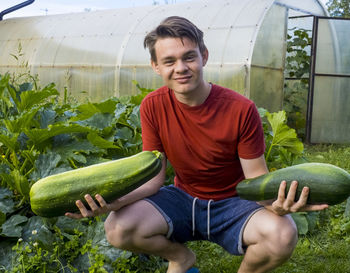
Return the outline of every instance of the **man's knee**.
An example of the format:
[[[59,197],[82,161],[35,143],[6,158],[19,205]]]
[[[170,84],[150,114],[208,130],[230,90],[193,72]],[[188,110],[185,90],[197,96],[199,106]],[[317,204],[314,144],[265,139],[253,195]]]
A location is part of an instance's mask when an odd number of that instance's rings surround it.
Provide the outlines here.
[[[107,241],[116,248],[125,249],[130,245],[130,243],[132,236],[133,227],[129,225],[122,221],[122,219],[118,219],[117,213],[115,212],[111,212],[107,218],[104,224],[106,237]]]
[[[290,216],[281,217],[278,221],[271,223],[270,229],[268,234],[268,238],[271,242],[270,246],[270,250],[274,256],[283,259],[288,259],[292,254],[297,242],[298,238],[298,232],[296,227],[293,221]]]

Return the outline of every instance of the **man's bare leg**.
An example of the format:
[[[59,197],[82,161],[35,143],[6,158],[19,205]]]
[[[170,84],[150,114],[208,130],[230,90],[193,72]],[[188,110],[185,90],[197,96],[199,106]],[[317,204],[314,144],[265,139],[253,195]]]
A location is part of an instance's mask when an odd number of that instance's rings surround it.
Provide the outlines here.
[[[196,262],[195,254],[183,244],[170,241],[166,237],[168,230],[168,225],[166,221],[159,211],[151,204],[146,201],[142,200],[111,213],[105,221],[106,238],[114,247],[138,253],[144,253],[159,256],[169,261],[168,273],[184,273]]]
[[[263,209],[254,214],[246,225],[243,236],[243,243],[248,246],[246,253],[239,269],[238,273],[258,273],[267,272],[277,267],[286,261],[291,256],[297,242],[297,230],[293,221],[290,216],[278,216],[271,212],[265,209]]]

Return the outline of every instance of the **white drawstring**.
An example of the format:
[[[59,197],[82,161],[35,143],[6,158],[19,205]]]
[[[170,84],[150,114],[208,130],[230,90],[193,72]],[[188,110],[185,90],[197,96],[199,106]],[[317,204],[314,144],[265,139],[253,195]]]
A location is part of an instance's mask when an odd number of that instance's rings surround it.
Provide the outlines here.
[[[213,203],[213,201],[211,198],[208,202],[207,211],[207,232],[208,240],[210,240],[210,205],[212,201]]]
[[[198,198],[196,196],[193,200],[192,207],[192,233],[194,237],[195,234],[195,204]]]
[[[213,201],[211,198],[208,202],[207,207],[207,232],[208,240],[210,240],[210,206]],[[192,207],[192,234],[194,237],[195,233],[195,206],[196,202],[198,199],[196,196],[193,200]]]

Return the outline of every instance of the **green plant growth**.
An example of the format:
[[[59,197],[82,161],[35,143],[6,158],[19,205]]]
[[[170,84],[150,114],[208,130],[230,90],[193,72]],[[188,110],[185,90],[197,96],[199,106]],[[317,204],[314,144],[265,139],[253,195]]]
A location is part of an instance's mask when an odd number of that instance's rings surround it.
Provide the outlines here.
[[[296,131],[292,128],[287,125],[287,116],[284,110],[277,112],[273,113],[269,113],[267,110],[260,108],[259,112],[263,122],[264,133],[266,150],[265,151],[265,159],[270,171],[271,171],[293,165],[297,163],[301,160],[304,148],[303,144],[298,137]]]
[[[97,103],[67,104],[59,101],[59,94],[53,83],[41,88],[36,78],[23,74],[19,77],[8,74],[0,75],[0,212],[0,273],[4,269],[15,272],[58,272],[60,268],[76,268],[86,263],[87,267],[77,272],[88,271],[88,267],[96,263],[95,259],[99,259],[100,252],[96,252],[97,257],[91,254],[95,250],[88,248],[94,262],[90,264],[83,260],[77,265],[72,265],[68,258],[77,259],[84,254],[75,255],[71,252],[81,248],[87,243],[81,241],[79,236],[65,232],[60,249],[56,252],[55,248],[42,249],[39,245],[29,240],[29,236],[23,236],[28,230],[33,219],[45,219],[34,216],[29,205],[29,189],[38,180],[49,175],[135,154],[141,151],[142,145],[139,115],[139,104],[145,94],[146,90],[138,96],[127,98],[113,98]],[[51,224],[45,230],[49,231],[50,236],[58,232]],[[79,245],[70,246],[75,240],[79,240]],[[106,243],[105,247],[111,251],[112,247]],[[96,271],[89,272],[102,272],[96,264]],[[19,240],[15,247],[12,251],[13,243]],[[62,272],[75,272],[70,269]],[[16,258],[15,253],[19,253],[20,257]],[[16,263],[21,260],[21,264]]]
[[[330,16],[335,17],[339,17],[350,18],[350,0],[329,0],[326,4]]]
[[[284,103],[283,108],[286,112],[288,117],[288,125],[296,129],[299,136],[303,138],[305,135],[306,118],[307,106],[307,100],[309,84],[310,59],[311,32],[312,31],[300,28],[294,28],[289,30],[289,33],[287,37],[287,52],[285,68],[285,79],[286,77],[284,88]]]

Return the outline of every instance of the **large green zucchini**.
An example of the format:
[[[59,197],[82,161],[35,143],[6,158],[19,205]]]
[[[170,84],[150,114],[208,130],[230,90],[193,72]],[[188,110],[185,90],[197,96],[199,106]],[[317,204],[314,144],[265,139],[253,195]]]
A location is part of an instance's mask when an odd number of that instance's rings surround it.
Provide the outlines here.
[[[278,195],[278,191],[281,181],[286,180],[287,184],[287,188],[286,192],[288,191],[291,183],[294,180],[298,181],[296,200],[298,199],[303,188],[306,186],[310,188],[307,204],[326,204],[333,205],[342,202],[350,196],[350,174],[344,170],[334,165],[322,163],[303,163],[305,164],[296,165],[274,171],[255,178],[244,180],[239,183],[236,188],[238,194],[241,198],[256,201],[276,199]]]
[[[132,191],[158,174],[162,166],[161,153],[157,151],[144,151],[135,155],[117,160],[114,160],[77,169],[49,176],[39,180],[30,188],[30,200],[32,211],[39,216],[50,217],[64,215],[65,212],[72,212],[77,211],[75,200],[81,200],[86,204],[84,195],[89,194],[93,197],[99,193],[108,203]]]

